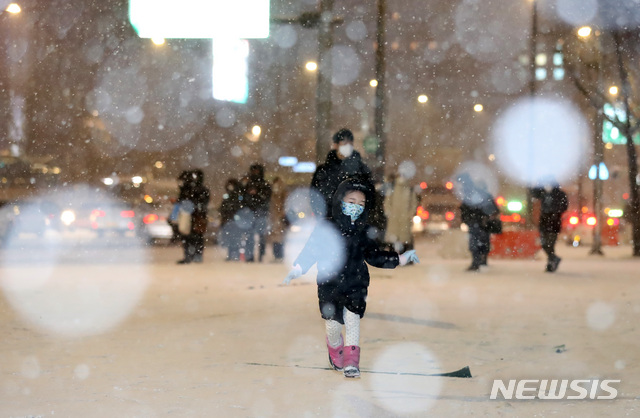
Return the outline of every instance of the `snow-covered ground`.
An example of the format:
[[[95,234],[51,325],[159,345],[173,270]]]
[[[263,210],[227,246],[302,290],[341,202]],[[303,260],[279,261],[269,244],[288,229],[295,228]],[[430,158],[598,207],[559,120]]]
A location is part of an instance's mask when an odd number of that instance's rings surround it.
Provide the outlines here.
[[[556,274],[543,273],[544,260],[491,260],[488,270],[478,273],[465,273],[469,259],[442,259],[437,243],[420,241],[417,247],[422,264],[390,270],[373,269],[366,316],[361,326],[362,378],[348,381],[338,372],[327,370],[324,325],[319,315],[313,276],[307,275],[288,286],[280,285],[288,267],[273,262],[246,264],[224,262],[221,248],[207,248],[204,264],[175,265],[181,254],[178,247],[145,249],[136,246],[40,245],[14,243],[0,253],[0,335],[0,417],[30,417],[295,416],[638,416],[640,412],[640,339],[637,327],[640,314],[640,261],[630,258],[630,247],[605,248],[605,257],[588,256],[588,248],[557,247],[564,260]],[[493,379],[619,379],[617,400],[489,400]],[[469,365],[472,379],[434,377],[415,375],[453,371]]]

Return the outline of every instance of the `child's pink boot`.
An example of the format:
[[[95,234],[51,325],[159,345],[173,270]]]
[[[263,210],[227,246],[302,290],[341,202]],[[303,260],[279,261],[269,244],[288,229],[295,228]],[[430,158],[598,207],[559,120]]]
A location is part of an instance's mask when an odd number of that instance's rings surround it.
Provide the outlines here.
[[[329,356],[329,361],[332,368],[337,371],[342,371],[344,362],[343,357],[343,353],[344,345],[343,340],[341,335],[340,337],[340,342],[339,346],[334,348],[329,343],[327,338],[327,344]]]
[[[359,363],[360,357],[360,347],[353,345],[355,346],[348,346],[344,347],[344,361],[343,366],[344,376],[348,378],[353,378],[360,377]]]

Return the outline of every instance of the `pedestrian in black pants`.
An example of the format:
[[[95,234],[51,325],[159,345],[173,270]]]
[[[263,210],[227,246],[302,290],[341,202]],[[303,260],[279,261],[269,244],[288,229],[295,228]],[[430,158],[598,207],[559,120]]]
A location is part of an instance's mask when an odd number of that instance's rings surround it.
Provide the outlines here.
[[[539,228],[541,244],[543,250],[547,256],[546,272],[555,272],[561,260],[555,253],[555,246],[558,235],[561,231],[562,227],[562,215],[568,208],[568,199],[566,194],[555,181],[550,181],[543,187],[539,187],[531,189],[531,196],[541,201],[539,224]]]
[[[474,183],[469,175],[463,173],[457,178],[459,185],[462,189],[461,222],[466,224],[469,229],[469,249],[472,255],[472,262],[466,271],[478,271],[481,266],[487,265],[487,260],[490,249],[490,237],[491,233],[501,233],[500,211],[494,200],[493,196],[483,187],[480,187]]]
[[[205,243],[204,235],[206,231],[208,222],[207,217],[208,204],[210,199],[210,193],[208,188],[204,186],[204,173],[200,170],[184,171],[179,178],[182,183],[180,187],[180,192],[178,203],[183,207],[188,207],[191,214],[191,222],[190,233],[182,235],[182,241],[184,253],[184,258],[177,263],[179,264],[187,264],[193,262],[202,262]]]

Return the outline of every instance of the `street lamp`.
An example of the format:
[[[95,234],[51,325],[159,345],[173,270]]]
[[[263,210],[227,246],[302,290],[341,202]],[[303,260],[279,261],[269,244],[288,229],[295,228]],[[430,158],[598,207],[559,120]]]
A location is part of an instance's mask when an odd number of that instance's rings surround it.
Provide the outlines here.
[[[313,72],[317,70],[318,66],[316,62],[310,61],[305,64],[306,71],[307,70]]]
[[[13,14],[17,14],[21,12],[21,7],[16,3],[10,3],[5,10],[8,12]]]
[[[165,44],[165,39],[163,38],[159,38],[153,37],[155,38],[151,38],[151,40],[155,45],[159,46]]]
[[[483,105],[481,104],[475,104],[474,107],[474,111],[479,113],[483,111]]]
[[[592,32],[592,28],[588,26],[584,26],[580,28],[579,28],[577,32],[578,36],[579,36],[582,38],[587,38],[590,36]]]
[[[427,103],[428,99],[428,96],[423,94],[423,95],[418,96],[418,99],[417,99],[419,103]]]
[[[617,86],[611,86],[609,89],[609,93],[613,96],[617,96],[619,92],[619,90]]]

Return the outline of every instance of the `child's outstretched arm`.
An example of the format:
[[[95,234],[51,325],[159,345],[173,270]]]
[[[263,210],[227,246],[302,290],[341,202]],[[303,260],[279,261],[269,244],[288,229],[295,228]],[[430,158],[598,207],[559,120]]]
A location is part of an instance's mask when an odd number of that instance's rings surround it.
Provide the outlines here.
[[[283,281],[283,284],[287,285],[291,282],[290,281],[299,277],[302,275],[302,269],[299,264],[295,264],[289,273]]]
[[[403,266],[409,263],[410,262],[414,263],[418,263],[420,262],[415,250],[409,250],[404,253],[399,255],[399,261],[401,266]]]

